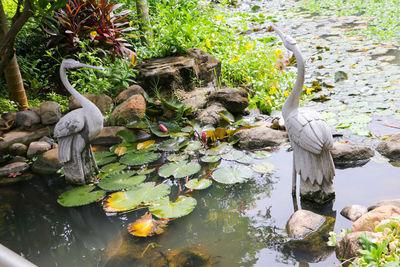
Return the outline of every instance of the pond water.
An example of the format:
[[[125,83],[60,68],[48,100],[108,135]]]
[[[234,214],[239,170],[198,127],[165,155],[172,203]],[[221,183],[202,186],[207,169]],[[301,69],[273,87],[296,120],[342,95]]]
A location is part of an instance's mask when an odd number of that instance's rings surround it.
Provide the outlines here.
[[[298,266],[299,262],[312,259],[301,253],[296,253],[285,248],[286,237],[285,224],[293,212],[291,193],[291,153],[282,148],[263,161],[272,162],[278,168],[271,174],[258,176],[246,183],[233,186],[223,186],[215,183],[208,189],[191,194],[199,203],[190,215],[171,222],[165,233],[157,237],[147,238],[138,238],[128,235],[126,226],[145,213],[140,211],[116,216],[107,216],[98,203],[78,208],[63,208],[56,202],[57,196],[67,188],[60,177],[48,176],[37,177],[28,183],[0,188],[0,239],[3,244],[40,266],[163,266],[156,264],[160,257],[175,249],[192,249],[201,253],[211,255],[213,266]],[[343,207],[351,204],[372,205],[381,199],[397,197],[400,184],[397,168],[388,163],[377,163],[372,161],[362,167],[338,170],[334,182],[336,197],[333,207],[328,213],[336,217],[334,229],[337,233],[343,228],[349,228],[352,224],[338,213]],[[318,250],[313,257],[322,261],[308,264],[312,266],[333,266],[338,263],[332,250],[327,249],[325,243],[321,243]],[[236,163],[222,160],[220,166]],[[173,187],[171,198],[177,194],[177,188]],[[204,165],[204,171],[208,170],[209,166]]]

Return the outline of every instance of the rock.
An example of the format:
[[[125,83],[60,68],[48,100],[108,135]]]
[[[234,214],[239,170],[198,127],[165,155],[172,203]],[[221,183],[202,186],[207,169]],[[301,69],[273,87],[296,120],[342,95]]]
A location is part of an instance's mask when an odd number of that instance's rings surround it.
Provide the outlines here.
[[[248,100],[248,95],[246,91],[235,88],[224,88],[211,93],[210,94],[207,98],[208,102],[218,102],[222,104],[228,111],[234,114],[241,114],[248,106],[249,105]]]
[[[97,95],[95,94],[86,94],[82,95],[84,96],[92,102],[99,108],[103,115],[107,113],[111,110],[113,106],[113,102],[112,98],[104,94]],[[76,109],[81,107],[80,103],[72,96],[70,96],[69,101],[69,109],[72,110]]]
[[[146,102],[143,96],[141,95],[133,95],[115,108],[110,117],[111,122],[118,125],[123,124],[125,124],[135,120],[141,119],[145,116],[146,108]]]
[[[120,143],[122,141],[121,137],[116,135],[118,131],[125,130],[128,128],[121,126],[110,126],[108,127],[103,127],[102,131],[92,140],[91,144],[94,145],[101,145],[112,146],[112,145]]]
[[[326,220],[324,216],[320,215],[308,210],[297,210],[290,218],[287,223],[286,227],[289,237],[297,239],[303,239],[312,233],[316,231],[324,224]]]
[[[8,176],[13,174],[19,172],[21,173],[29,168],[29,164],[28,164],[25,162],[15,162],[6,165],[2,167],[0,167],[0,177],[3,176]]]
[[[28,159],[22,156],[16,156],[12,158],[9,162],[9,163],[20,162],[26,162],[27,160]]]
[[[264,126],[255,127],[255,128],[239,130],[235,135],[239,140],[238,144],[241,148],[246,149],[250,149],[263,148],[269,146],[274,146],[289,141],[287,133],[282,131],[274,130],[268,127]]]
[[[32,168],[33,172],[40,174],[51,174],[56,173],[56,171],[62,167],[62,165],[58,160],[58,148],[54,148],[54,149],[49,150],[38,156],[37,160],[33,163]]]
[[[353,222],[355,221],[363,215],[368,212],[367,208],[365,206],[357,205],[350,205],[345,207],[341,210],[340,214]]]
[[[353,223],[351,230],[351,232],[367,231],[372,232],[373,232],[375,226],[376,226],[383,220],[391,218],[396,216],[400,216],[400,208],[391,205],[387,205],[385,206],[381,206],[368,212],[363,215]]]
[[[374,156],[374,151],[368,147],[364,146],[356,146],[339,143],[335,141],[334,147],[331,151],[332,156],[335,164],[335,167],[342,168],[361,166],[367,163],[370,159],[370,158]]]
[[[54,124],[58,122],[62,115],[60,105],[57,103],[52,101],[48,101],[43,103],[40,105],[40,115],[41,121],[43,125],[47,125]]]
[[[174,90],[178,89],[186,91],[190,91],[194,89],[195,85],[194,81],[206,85],[210,83],[217,85],[221,74],[221,62],[212,56],[199,49],[189,49],[188,54],[180,56],[173,56],[148,60],[137,66],[140,75],[137,78],[139,84],[148,92],[152,92],[156,83],[158,89],[162,96],[167,95],[169,97]]]
[[[114,103],[119,104],[125,101],[130,97],[138,94],[143,95],[145,92],[141,86],[134,84],[135,85],[131,85],[128,89],[124,90],[118,94],[116,98],[114,99]]]
[[[379,144],[376,149],[378,152],[392,160],[400,160],[400,133],[395,135],[394,135]]]
[[[25,156],[27,152],[28,148],[25,144],[19,143],[13,143],[8,149],[10,154],[20,156]]]
[[[49,143],[42,141],[35,141],[30,144],[27,152],[27,156],[28,158],[32,158],[32,157],[49,150],[51,149],[51,145]]]
[[[177,89],[176,94],[179,100],[183,102],[186,106],[191,107],[194,109],[203,109],[206,107],[207,101],[207,95],[215,88],[209,87],[200,87],[202,88],[197,88],[190,92],[187,92],[182,90],[178,91]]]
[[[32,127],[32,126],[40,123],[40,119],[39,115],[35,112],[30,110],[24,110],[26,111],[21,111],[17,112],[16,117],[16,122],[17,126],[22,128],[24,129]]]
[[[371,238],[375,238],[375,234],[372,232],[352,232],[348,234],[343,238],[343,239],[338,242],[337,243],[335,249],[336,257],[340,260],[345,261],[344,263],[343,261],[343,266],[347,266],[352,262],[350,261],[346,261],[347,260],[361,255],[358,251],[359,249],[363,249],[363,248],[359,241],[359,237],[361,234],[365,234]]]
[[[15,123],[16,119],[16,113],[4,113],[1,115],[0,122],[0,131],[7,131],[11,129]]]
[[[394,207],[400,208],[400,199],[385,199],[380,201],[376,204],[372,206],[368,207],[368,211],[370,211],[378,207],[389,205],[396,206]]]
[[[50,138],[46,136],[42,137],[39,141],[41,141],[46,142],[50,144],[50,146],[53,146],[54,144],[54,139]]]
[[[45,136],[50,136],[53,132],[54,127],[52,126],[50,127],[46,127],[37,129],[34,131],[12,131],[4,134],[2,138],[1,140],[0,138],[0,152],[2,152],[6,151],[9,147],[10,146],[15,143],[22,143],[26,145],[30,144],[31,142],[36,141]]]
[[[201,121],[201,123],[206,124],[218,125],[222,118],[219,114],[219,112],[223,111],[227,111],[223,106],[222,104],[218,103],[211,103],[207,108],[203,110],[198,114],[197,119]]]

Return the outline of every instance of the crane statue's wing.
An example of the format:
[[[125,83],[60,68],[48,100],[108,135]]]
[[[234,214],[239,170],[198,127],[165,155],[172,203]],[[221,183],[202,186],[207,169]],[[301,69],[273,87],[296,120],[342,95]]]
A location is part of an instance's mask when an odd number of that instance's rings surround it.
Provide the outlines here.
[[[77,109],[68,113],[60,119],[58,123],[56,125],[54,131],[54,137],[58,138],[72,135],[82,131],[85,125],[85,116],[83,110],[84,109]]]
[[[325,121],[325,120],[320,117],[318,113],[308,110],[300,110],[291,114],[290,114],[285,123],[291,142],[295,142],[299,146],[304,149],[312,153],[316,154],[320,154],[324,147],[330,149],[333,147],[333,140],[330,128]]]

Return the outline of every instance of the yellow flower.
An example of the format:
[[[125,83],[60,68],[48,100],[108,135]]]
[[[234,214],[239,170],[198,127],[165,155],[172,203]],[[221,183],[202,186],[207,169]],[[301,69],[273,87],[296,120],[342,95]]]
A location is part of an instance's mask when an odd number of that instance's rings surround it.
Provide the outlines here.
[[[306,91],[306,94],[308,95],[315,89],[312,87],[305,87]]]
[[[254,47],[254,44],[252,43],[248,43],[245,48],[246,48],[247,51],[251,51]]]
[[[289,91],[287,90],[284,91],[284,96],[287,97],[289,96]]]
[[[271,95],[273,95],[277,93],[277,90],[275,85],[274,85],[270,88],[269,93]]]
[[[266,101],[267,105],[272,106],[272,104],[270,100],[268,100]]]
[[[239,61],[240,57],[236,55],[237,56],[232,56],[231,61],[230,59],[229,63],[235,63]]]
[[[276,57],[280,57],[282,54],[282,50],[278,49],[276,50],[275,51],[275,55]]]
[[[206,41],[206,47],[210,48],[211,47],[211,43],[209,39],[206,39],[205,43]]]
[[[92,37],[96,37],[97,35],[97,31],[93,31],[88,34],[92,36]]]
[[[129,27],[132,27],[133,23],[133,21],[130,21],[129,23]]]
[[[216,18],[217,21],[221,21],[223,17],[221,15],[217,15]]]

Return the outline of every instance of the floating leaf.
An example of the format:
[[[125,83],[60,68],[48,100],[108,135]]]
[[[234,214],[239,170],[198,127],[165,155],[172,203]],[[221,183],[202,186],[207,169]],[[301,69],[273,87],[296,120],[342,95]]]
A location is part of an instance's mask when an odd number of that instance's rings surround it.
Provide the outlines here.
[[[101,166],[107,164],[108,164],[117,160],[117,157],[115,156],[107,156],[109,157],[105,157],[97,159],[96,160],[97,165]]]
[[[221,111],[220,110],[219,114],[223,119],[229,123],[233,123],[235,120],[234,116],[229,112],[225,110]]]
[[[159,137],[169,137],[169,133],[167,132],[163,132],[159,130],[157,125],[153,125],[151,126],[150,127],[150,131],[155,135]]]
[[[149,127],[148,123],[144,121],[133,121],[129,123],[126,126],[126,127],[136,129],[145,129]]]
[[[181,178],[192,175],[198,172],[201,168],[200,164],[196,162],[192,162],[188,163],[185,161],[182,161],[178,162],[174,162],[166,164],[161,167],[158,172],[161,177],[165,177],[166,178],[170,176],[174,176],[174,178]]]
[[[183,196],[179,196],[175,202],[170,202],[168,197],[163,198],[159,200],[153,202],[151,206],[149,207],[149,211],[154,215],[160,218],[178,218],[187,215],[193,211],[197,203],[196,199],[189,197]]]
[[[181,131],[187,133],[189,133],[193,131],[193,127],[191,126],[187,126],[183,128],[182,127]]]
[[[127,227],[128,232],[133,235],[136,236],[141,237],[145,237],[152,236],[156,234],[161,234],[164,232],[164,228],[166,228],[168,223],[168,220],[161,219],[157,220],[153,219],[151,213],[147,213],[144,215],[139,219],[133,223],[129,224]]]
[[[212,177],[214,180],[220,183],[226,184],[230,184],[241,183],[247,181],[248,179],[253,177],[253,172],[251,168],[247,166],[240,165],[236,165],[234,166],[228,166],[220,168],[213,172]]]
[[[230,152],[222,155],[220,156],[225,160],[231,160],[229,161],[235,160],[235,161],[245,156],[246,154],[243,152],[238,150],[232,149]]]
[[[137,144],[137,150],[140,150],[145,149],[151,146],[155,143],[155,140],[148,140]]]
[[[145,175],[141,175],[131,176],[135,174],[133,173],[116,173],[101,180],[98,184],[99,187],[105,190],[110,191],[114,191],[131,188],[132,187],[143,182],[146,178],[146,176]]]
[[[172,132],[177,133],[181,131],[181,127],[177,124],[172,122],[166,122],[160,121],[161,124],[165,126],[168,130],[168,132]]]
[[[178,151],[182,146],[182,142],[186,140],[187,139],[180,137],[182,138],[177,138],[166,140],[158,144],[158,149],[162,151],[167,151],[169,152],[174,151]]]
[[[223,143],[222,143],[216,147],[210,149],[206,151],[206,155],[220,155],[225,154],[229,152],[233,149],[232,145],[229,144],[225,142]]]
[[[192,179],[186,183],[185,186],[190,189],[196,190],[200,190],[208,188],[210,185],[211,187],[212,181],[209,179],[202,179],[200,180],[196,179]]]
[[[137,174],[144,175],[149,174],[156,170],[156,168],[149,168],[145,167],[147,168],[139,169],[137,172]]]
[[[251,163],[253,161],[253,157],[252,157],[249,155],[244,155],[244,156],[236,160],[236,161],[240,163],[247,164]]]
[[[199,141],[189,141],[185,149],[183,150],[186,151],[196,151],[202,148],[202,143]]]
[[[112,173],[119,172],[123,170],[128,166],[124,165],[123,165],[118,162],[114,163],[108,164],[104,166],[100,169],[100,172],[107,173]]]
[[[221,156],[204,156],[199,159],[203,162],[212,163],[219,161],[221,158]]]
[[[107,151],[98,151],[100,152],[95,152],[93,153],[96,160],[106,157],[113,156],[115,155],[111,152]]]
[[[261,163],[256,163],[252,165],[252,169],[257,172],[260,173],[269,173],[275,169],[275,165],[273,163],[267,162],[263,162]]]
[[[122,130],[118,131],[116,135],[119,136],[125,141],[129,143],[132,143],[136,141],[136,137],[134,133],[132,131],[128,130],[124,129],[126,130]]]
[[[105,191],[101,190],[93,191],[92,190],[96,187],[92,185],[85,185],[70,190],[65,192],[60,195],[57,201],[59,204],[65,207],[70,207],[86,205],[97,201],[101,199],[105,195]]]
[[[271,153],[264,151],[253,151],[255,152],[251,153],[251,156],[256,159],[263,159],[271,156]]]
[[[116,156],[121,156],[125,154],[127,151],[128,150],[126,146],[119,146],[114,150],[114,154],[118,155]]]
[[[161,155],[160,153],[127,153],[129,154],[125,154],[120,160],[120,163],[128,165],[141,165],[149,163],[155,161],[159,159]]]
[[[170,161],[175,162],[184,160],[188,159],[188,155],[186,154],[172,154],[170,155],[166,158]]]
[[[112,193],[103,204],[103,207],[106,212],[116,212],[127,211],[133,209],[142,204],[146,205],[153,201],[157,200],[164,197],[170,193],[170,187],[165,184],[161,184],[157,186],[153,186],[156,184],[153,182],[148,182],[137,185],[126,191]]]

